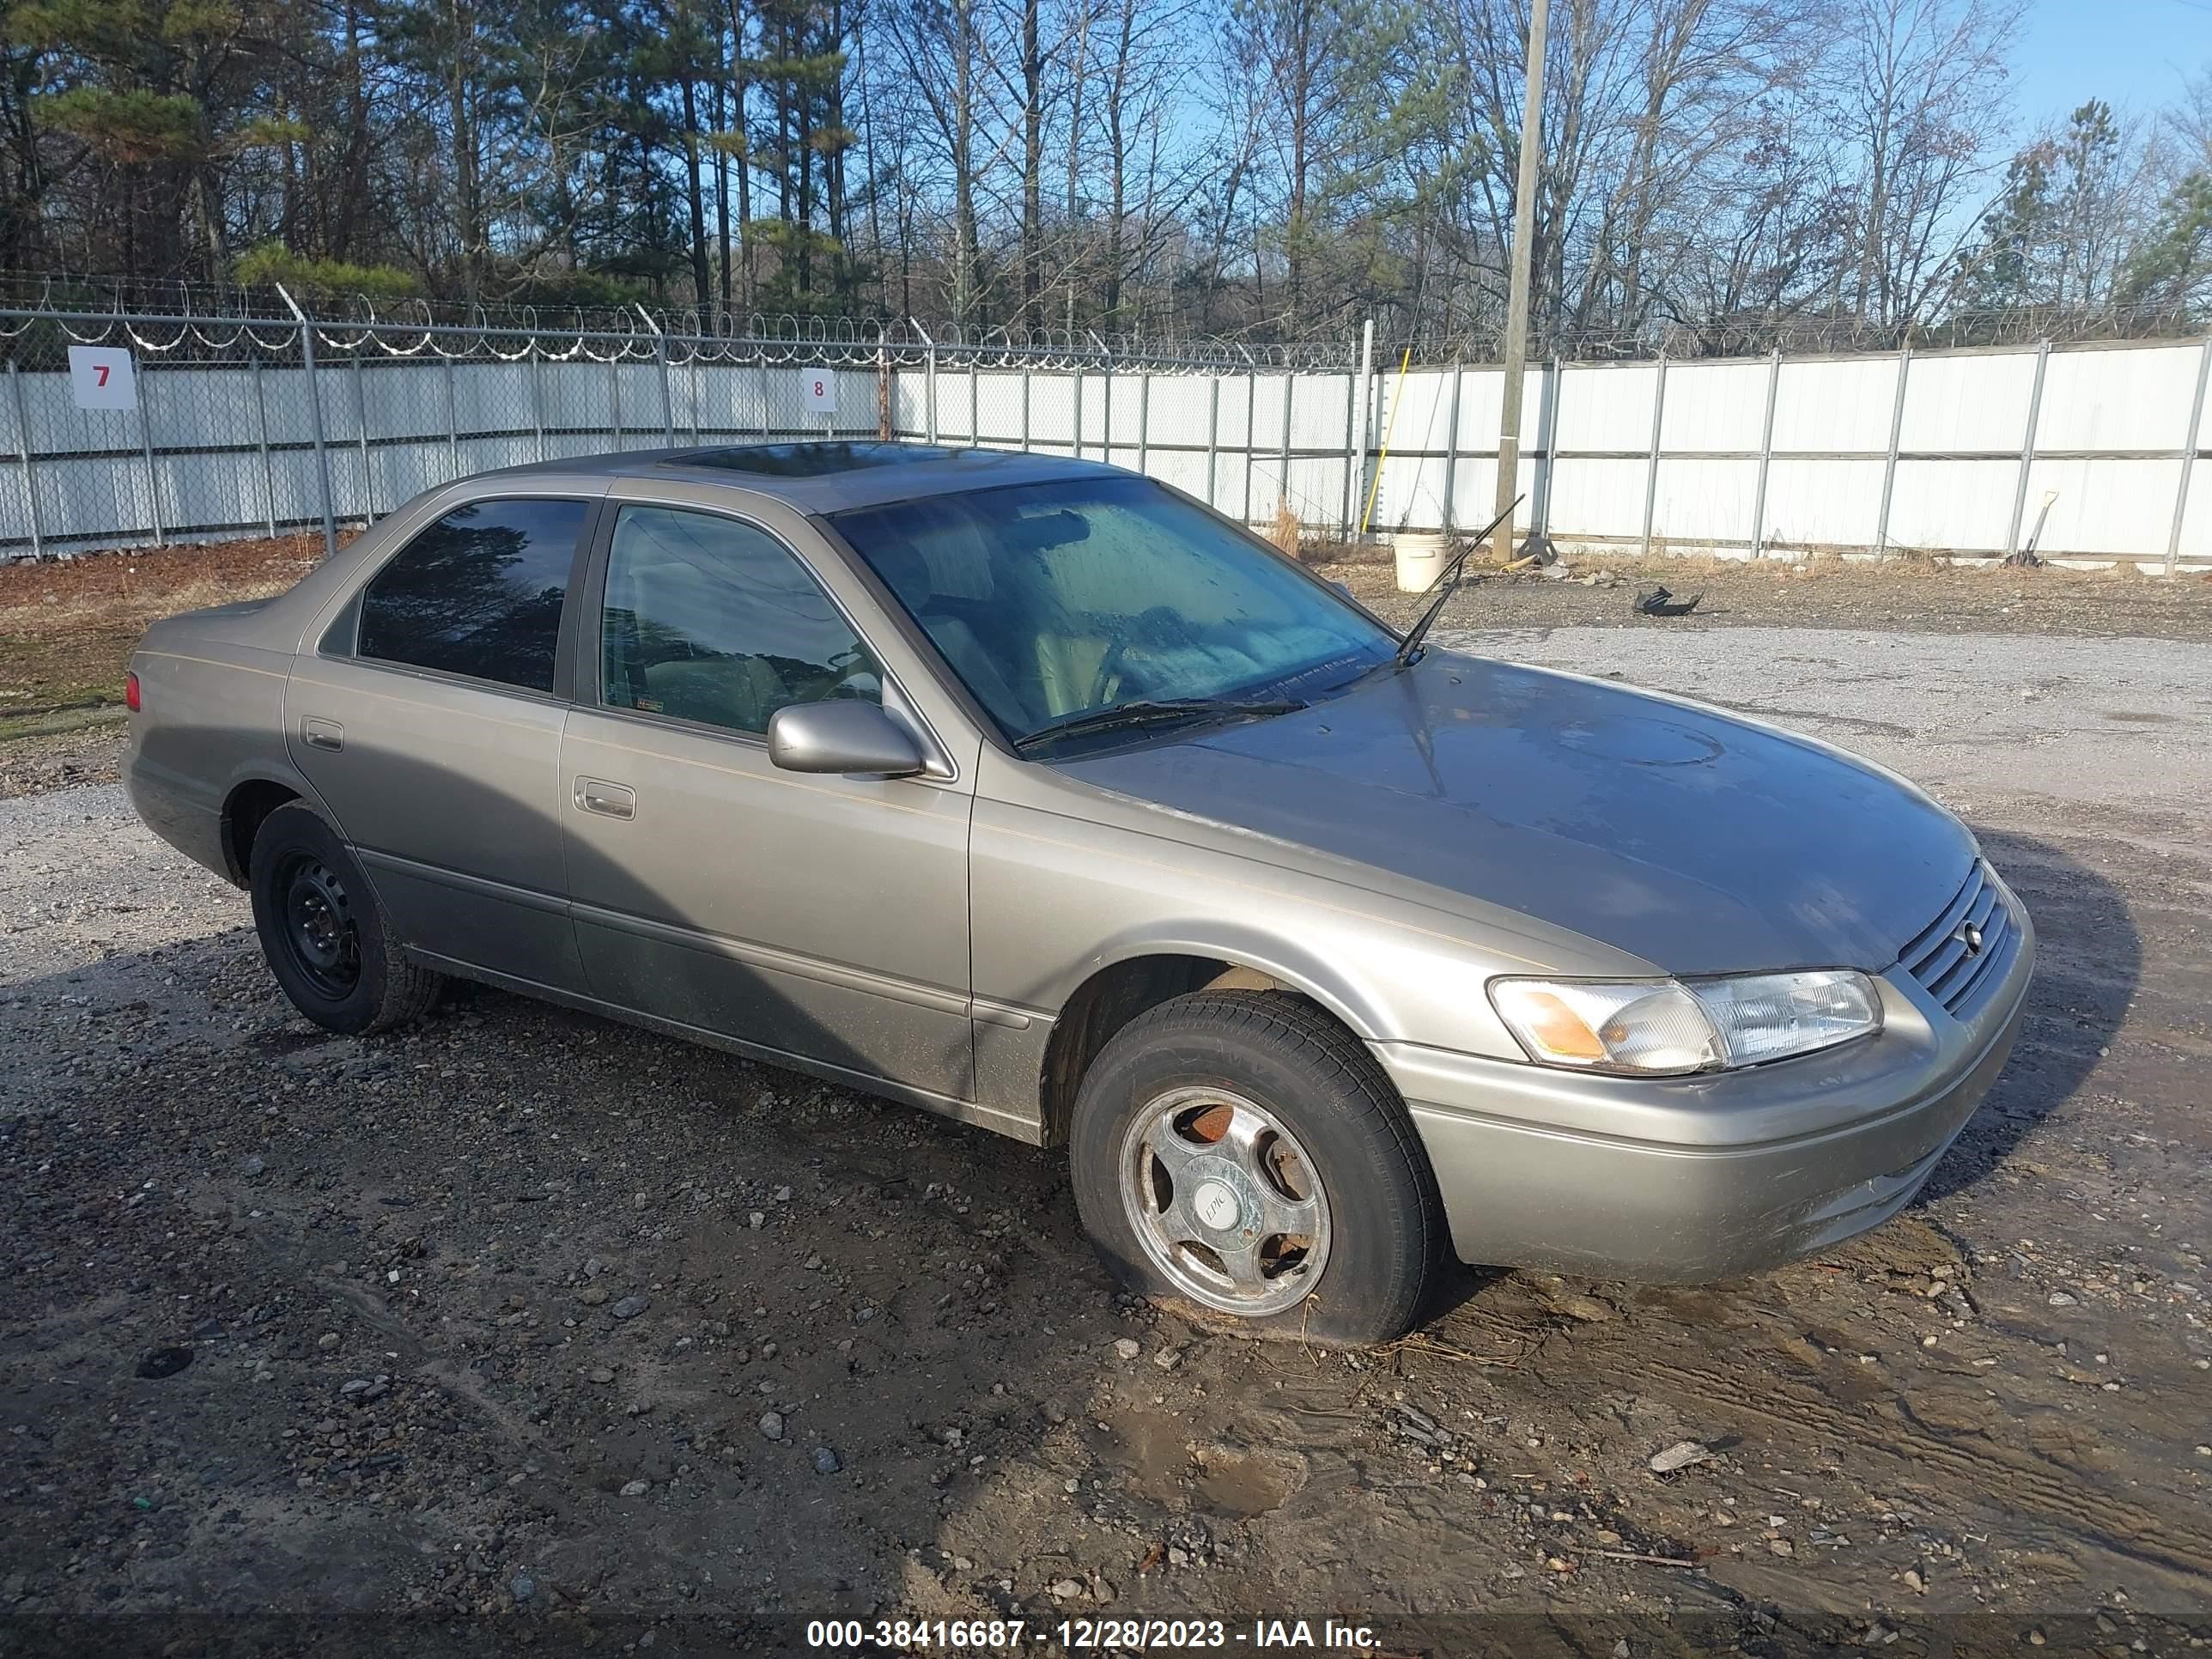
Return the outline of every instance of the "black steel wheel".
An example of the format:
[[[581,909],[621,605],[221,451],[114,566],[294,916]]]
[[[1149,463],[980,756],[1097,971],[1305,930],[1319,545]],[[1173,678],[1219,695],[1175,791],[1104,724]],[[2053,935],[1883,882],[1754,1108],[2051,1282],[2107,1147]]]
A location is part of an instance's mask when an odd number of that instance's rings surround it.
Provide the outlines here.
[[[283,937],[295,969],[330,1000],[343,1000],[356,988],[361,975],[359,932],[353,914],[353,902],[343,880],[312,853],[288,852],[275,879],[283,895],[284,917]]]
[[[434,1005],[445,977],[408,960],[390,933],[387,921],[363,870],[335,832],[307,803],[294,801],[271,811],[254,836],[248,878],[258,933],[271,973],[299,1012],[326,1030],[349,1035],[384,1029],[417,1018]]]

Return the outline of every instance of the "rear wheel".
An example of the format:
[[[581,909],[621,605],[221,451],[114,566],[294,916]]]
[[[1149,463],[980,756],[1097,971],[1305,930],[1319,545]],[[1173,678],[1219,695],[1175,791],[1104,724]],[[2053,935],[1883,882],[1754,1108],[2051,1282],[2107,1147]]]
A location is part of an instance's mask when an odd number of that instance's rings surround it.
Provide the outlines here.
[[[270,969],[294,1006],[306,1017],[328,1030],[350,1035],[385,1029],[419,1018],[435,1003],[445,977],[412,963],[398,952],[379,902],[358,863],[326,823],[303,802],[290,802],[270,812],[253,837],[249,882],[257,929]]]
[[[1228,992],[1179,997],[1139,1017],[1112,1038],[1084,1077],[1070,1136],[1073,1178],[1081,1218],[1111,1267],[1133,1289],[1182,1298],[1257,1329],[1352,1346],[1390,1340],[1413,1326],[1444,1264],[1443,1227],[1432,1177],[1405,1108],[1363,1045],[1316,1007],[1285,994]]]

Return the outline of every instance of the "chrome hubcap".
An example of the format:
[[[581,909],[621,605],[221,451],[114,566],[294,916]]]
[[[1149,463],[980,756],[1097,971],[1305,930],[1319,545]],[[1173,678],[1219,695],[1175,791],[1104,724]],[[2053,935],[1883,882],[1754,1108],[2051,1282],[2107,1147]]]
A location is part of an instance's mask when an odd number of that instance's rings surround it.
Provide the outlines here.
[[[1182,1293],[1206,1306],[1249,1317],[1276,1315],[1297,1304],[1317,1283],[1327,1261],[1331,1231],[1328,1200],[1314,1164],[1295,1137],[1266,1108],[1239,1094],[1213,1087],[1186,1087],[1161,1095],[1139,1114],[1123,1139],[1121,1188],[1126,1213],[1146,1255]]]

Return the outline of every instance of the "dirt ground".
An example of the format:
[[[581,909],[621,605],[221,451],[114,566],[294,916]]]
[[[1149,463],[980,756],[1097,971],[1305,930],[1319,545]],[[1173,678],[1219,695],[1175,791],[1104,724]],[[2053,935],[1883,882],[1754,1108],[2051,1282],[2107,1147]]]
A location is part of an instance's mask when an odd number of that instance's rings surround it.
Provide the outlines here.
[[[811,1618],[1021,1618],[1059,1641],[1061,1619],[1223,1618],[1224,1647],[1257,1649],[1255,1618],[1347,1620],[1395,1654],[2177,1653],[2212,1643],[2211,1134],[2202,1084],[2212,1051],[2212,665],[2203,590],[2033,574],[1911,574],[1910,599],[1840,576],[1712,578],[1708,612],[1674,624],[1632,621],[1626,592],[1497,580],[1455,603],[1444,642],[1647,681],[1803,724],[1923,778],[1969,818],[2037,920],[2042,963],[2016,1058],[1921,1200],[1900,1220],[1826,1257],[1757,1279],[1694,1290],[1472,1271],[1420,1334],[1385,1352],[1347,1356],[1214,1335],[1176,1310],[1119,1298],[1079,1237],[1060,1157],[769,1069],[488,991],[465,991],[417,1030],[334,1041],[291,1013],[262,968],[241,898],[139,830],[83,733],[30,763],[0,817],[0,1647],[34,1650],[445,1652],[802,1650]]]
[[[0,740],[67,723],[70,714],[122,703],[126,658],[149,622],[180,611],[281,592],[295,583],[323,555],[319,535],[137,550],[68,559],[0,563]]]
[[[2172,579],[2106,571],[1943,565],[1899,559],[1881,562],[1825,559],[1799,562],[1588,556],[1570,548],[1560,561],[1565,578],[1533,570],[1507,574],[1475,565],[1439,620],[1442,626],[1520,628],[1605,625],[1643,627],[1806,626],[1866,629],[2145,637],[2202,641],[2212,639],[2212,577],[2187,574]],[[1316,566],[1386,618],[1403,623],[1419,611],[1420,597],[1397,592],[1393,565],[1370,560]],[[1638,592],[1654,585],[1666,586],[1675,602],[1698,597],[1698,607],[1686,618],[1639,617],[1632,606]],[[1609,585],[1586,586],[1592,576]]]

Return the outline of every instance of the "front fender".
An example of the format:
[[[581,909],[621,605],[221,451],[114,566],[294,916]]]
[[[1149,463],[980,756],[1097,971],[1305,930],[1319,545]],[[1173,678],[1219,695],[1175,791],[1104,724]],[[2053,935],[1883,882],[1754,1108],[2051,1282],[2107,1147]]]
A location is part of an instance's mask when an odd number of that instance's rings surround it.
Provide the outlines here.
[[[1312,998],[1368,1042],[1413,1042],[1458,1052],[1518,1059],[1522,1053],[1492,1010],[1483,986],[1495,974],[1532,971],[1522,937],[1487,937],[1480,926],[1415,900],[1188,842],[1043,813],[979,797],[971,836],[971,940],[978,1018],[1052,1022],[1086,980],[1115,963],[1147,956],[1200,957],[1258,970]]]

